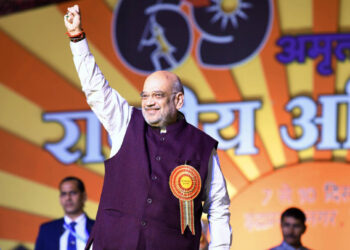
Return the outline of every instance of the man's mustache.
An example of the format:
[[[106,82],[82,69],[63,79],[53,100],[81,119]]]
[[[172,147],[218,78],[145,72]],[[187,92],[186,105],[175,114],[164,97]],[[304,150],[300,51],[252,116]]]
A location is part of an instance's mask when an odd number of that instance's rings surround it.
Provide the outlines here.
[[[144,107],[144,108],[146,111],[149,110],[158,110],[161,108],[157,107],[146,107],[148,106]]]

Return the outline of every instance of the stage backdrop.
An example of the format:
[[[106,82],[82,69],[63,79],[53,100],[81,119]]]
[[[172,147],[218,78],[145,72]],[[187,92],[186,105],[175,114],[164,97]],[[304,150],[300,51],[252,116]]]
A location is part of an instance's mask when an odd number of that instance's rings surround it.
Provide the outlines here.
[[[88,200],[86,210],[89,216],[95,217],[102,186],[104,173],[103,160],[109,156],[109,144],[107,135],[86,103],[75,71],[63,21],[67,6],[80,4],[84,27],[90,47],[100,67],[111,84],[133,105],[138,106],[140,101],[139,95],[146,75],[155,70],[169,70],[179,75],[186,87],[184,112],[189,122],[205,131],[219,141],[219,156],[231,200],[231,222],[233,233],[233,249],[266,249],[281,242],[279,223],[280,213],[289,206],[297,206],[306,211],[308,228],[302,242],[314,249],[347,249],[350,230],[350,169],[348,163],[350,159],[350,97],[350,0],[148,0],[6,1],[1,4],[0,35],[0,249],[12,249],[21,245],[32,250],[40,223],[63,215],[58,199],[58,183],[64,176],[73,175],[81,177],[87,185]]]

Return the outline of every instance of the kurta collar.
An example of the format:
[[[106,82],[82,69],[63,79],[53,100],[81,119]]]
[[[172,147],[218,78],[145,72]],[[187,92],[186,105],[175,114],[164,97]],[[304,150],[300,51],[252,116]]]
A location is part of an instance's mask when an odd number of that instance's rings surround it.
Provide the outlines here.
[[[178,112],[177,122],[171,124],[167,126],[162,128],[158,127],[155,127],[149,126],[153,132],[157,132],[159,134],[163,134],[175,131],[180,129],[183,128],[183,127],[186,122],[186,120],[184,116],[181,112]]]

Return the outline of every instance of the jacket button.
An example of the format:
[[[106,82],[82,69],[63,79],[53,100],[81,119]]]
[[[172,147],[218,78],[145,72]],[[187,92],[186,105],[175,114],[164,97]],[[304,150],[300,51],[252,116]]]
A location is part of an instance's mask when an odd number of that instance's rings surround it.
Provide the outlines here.
[[[141,225],[144,226],[146,226],[147,223],[145,221],[141,221]]]
[[[152,180],[157,180],[157,176],[153,175],[152,178]]]
[[[152,203],[152,199],[150,198],[148,198],[147,201],[148,204],[151,204]]]
[[[161,142],[165,141],[165,139],[166,138],[162,137],[160,139]]]
[[[161,160],[161,157],[160,156],[156,156],[156,160],[159,161]]]

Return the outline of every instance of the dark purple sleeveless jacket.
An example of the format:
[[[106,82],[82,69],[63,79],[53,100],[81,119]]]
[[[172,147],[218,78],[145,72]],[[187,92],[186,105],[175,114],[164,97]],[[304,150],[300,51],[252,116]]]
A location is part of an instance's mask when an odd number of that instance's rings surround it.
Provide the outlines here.
[[[105,162],[105,175],[103,188],[95,225],[91,234],[88,245],[93,241],[93,248],[98,250],[102,249],[119,250],[188,250],[199,249],[199,244],[201,233],[201,224],[203,187],[207,176],[209,159],[212,151],[217,145],[216,141],[198,129],[187,123],[183,118],[167,127],[167,133],[160,133],[159,129],[148,126],[143,117],[141,111],[134,108],[128,128],[122,145],[117,154]],[[172,193],[169,187],[169,176],[174,168],[185,163],[194,167],[200,173],[202,184],[202,189],[200,193],[194,200],[195,236],[186,227],[185,234],[181,234],[179,201]]]

